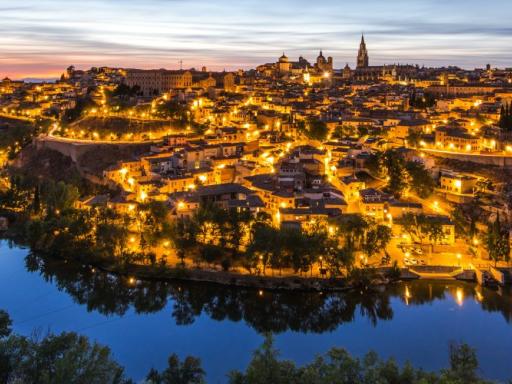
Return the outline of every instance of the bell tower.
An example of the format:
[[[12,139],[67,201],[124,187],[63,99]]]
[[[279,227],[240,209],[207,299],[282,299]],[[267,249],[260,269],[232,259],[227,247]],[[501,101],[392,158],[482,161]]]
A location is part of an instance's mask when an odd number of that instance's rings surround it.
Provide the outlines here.
[[[365,42],[364,37],[364,35],[362,35],[360,46],[358,53],[357,60],[357,68],[365,68],[369,66],[369,62],[368,53]]]

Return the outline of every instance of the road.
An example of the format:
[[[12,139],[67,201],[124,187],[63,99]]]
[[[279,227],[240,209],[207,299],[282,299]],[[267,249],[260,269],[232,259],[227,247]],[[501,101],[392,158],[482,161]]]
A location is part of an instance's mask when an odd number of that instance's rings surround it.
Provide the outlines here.
[[[59,136],[54,134],[59,128],[56,124],[50,130],[47,135],[40,136],[40,139],[45,140],[49,140],[68,143],[73,144],[112,144],[116,145],[141,144],[149,144],[160,143],[163,139],[151,140],[96,140],[84,139],[70,138]]]

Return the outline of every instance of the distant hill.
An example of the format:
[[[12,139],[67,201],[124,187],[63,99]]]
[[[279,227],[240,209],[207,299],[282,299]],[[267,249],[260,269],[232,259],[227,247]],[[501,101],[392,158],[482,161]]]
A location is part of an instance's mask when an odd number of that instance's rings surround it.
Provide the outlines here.
[[[23,78],[22,81],[29,83],[45,83],[43,82],[50,83],[55,82],[60,79],[56,78]]]

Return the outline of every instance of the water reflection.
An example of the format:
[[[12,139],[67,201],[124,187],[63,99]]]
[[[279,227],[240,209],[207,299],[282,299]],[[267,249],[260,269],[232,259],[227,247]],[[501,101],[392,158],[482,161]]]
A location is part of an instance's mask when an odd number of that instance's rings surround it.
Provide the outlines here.
[[[227,287],[217,285],[175,282],[139,281],[129,277],[122,277],[98,271],[88,266],[31,254],[26,257],[26,266],[29,271],[41,274],[45,280],[50,281],[73,297],[76,302],[87,307],[88,311],[97,311],[105,315],[124,315],[132,306],[137,313],[153,313],[163,310],[170,301],[172,305],[172,317],[178,325],[190,325],[203,313],[218,321],[229,320],[237,322],[242,320],[259,332],[281,333],[288,330],[319,333],[335,330],[339,325],[353,321],[358,312],[376,325],[379,320],[391,320],[393,316],[391,300],[398,299],[409,305],[421,305],[450,297],[461,307],[466,300],[475,299],[485,311],[500,312],[509,324],[512,319],[512,293],[510,289],[496,292],[478,287],[472,284],[417,281],[392,285],[385,288],[340,294],[273,292]]]

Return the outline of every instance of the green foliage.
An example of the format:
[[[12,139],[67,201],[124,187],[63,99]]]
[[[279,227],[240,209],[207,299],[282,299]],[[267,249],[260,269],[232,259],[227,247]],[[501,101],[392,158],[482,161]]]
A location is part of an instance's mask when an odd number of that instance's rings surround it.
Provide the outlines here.
[[[200,360],[194,357],[186,357],[182,363],[176,354],[172,354],[168,359],[168,367],[161,373],[153,369],[149,373],[146,378],[147,382],[153,384],[200,384],[204,383],[204,377],[205,373],[201,366]]]
[[[407,140],[408,145],[414,147],[418,147],[420,143],[421,139],[421,134],[415,131],[413,131],[409,133],[406,140]]]
[[[183,265],[186,255],[187,251],[191,249],[196,243],[196,238],[197,228],[194,222],[187,218],[182,218],[173,222],[170,229],[170,239],[174,245],[178,256],[181,260]]]
[[[428,171],[423,164],[412,161],[406,161],[398,151],[390,149],[382,153],[377,153],[371,156],[366,163],[366,166],[372,175],[381,178],[387,178],[387,184],[386,189],[397,198],[400,198],[406,189],[411,188],[420,198],[427,198],[433,193],[435,186],[435,182]]]
[[[19,151],[22,148],[31,143],[33,137],[43,130],[38,128],[42,126],[42,122],[37,122],[33,123],[22,120],[11,119],[0,117],[0,151],[6,151],[9,159],[13,159]]]
[[[408,184],[407,175],[405,171],[405,162],[398,152],[394,150],[387,150],[383,155],[383,161],[384,165],[387,170],[388,182],[386,189],[397,198],[400,198],[403,192],[406,188]]]
[[[367,136],[370,132],[367,126],[363,125],[358,125],[357,129],[357,133],[359,137]]]
[[[477,373],[478,367],[478,361],[475,350],[466,344],[454,344],[456,343],[450,345],[450,369],[446,370],[442,373],[442,377],[454,383],[481,383],[481,381],[478,377]]]
[[[499,214],[496,219],[493,223],[489,223],[485,240],[485,246],[489,254],[490,259],[494,261],[496,265],[498,261],[504,261],[508,262],[510,259],[510,240],[509,231],[502,227]]]
[[[124,377],[123,370],[112,358],[109,349],[96,343],[91,344],[86,336],[80,336],[74,333],[63,333],[59,335],[50,334],[41,339],[24,337],[17,335],[7,336],[0,340],[0,383],[52,384],[83,383],[98,384],[114,384],[129,383]]]
[[[326,139],[329,132],[327,125],[323,122],[315,118],[314,120],[313,118],[308,120],[304,123],[305,122],[299,122],[299,130],[303,132],[309,139],[314,140],[323,141]]]
[[[174,100],[170,100],[156,105],[156,115],[161,118],[168,119],[172,119],[174,123],[178,125],[183,127],[187,125],[191,125],[196,127],[190,116],[188,112],[187,105]]]
[[[264,384],[268,383],[287,384],[319,384],[323,383],[342,384],[394,384],[398,383],[411,384],[483,384],[487,383],[476,375],[478,364],[475,351],[466,345],[451,345],[450,350],[450,367],[439,374],[431,373],[412,367],[408,362],[401,368],[394,359],[381,360],[376,353],[370,352],[363,359],[354,358],[345,350],[337,348],[332,349],[325,354],[316,357],[313,362],[298,368],[293,362],[280,360],[278,351],[274,348],[271,336],[266,336],[265,343],[254,353],[253,358],[244,372],[234,371],[229,374],[229,384]]]
[[[117,86],[110,94],[110,92],[106,92],[107,96],[117,97],[124,98],[129,98],[137,96],[140,92],[140,87],[136,85],[132,87],[129,86],[123,83]]]
[[[434,191],[435,186],[435,182],[430,174],[423,164],[418,162],[411,161],[407,162],[405,167],[410,178],[410,186],[413,191],[420,197],[425,199],[429,197]]]
[[[508,131],[512,130],[512,103],[504,103],[501,108],[500,115],[499,124],[498,122],[499,127],[506,131]]]
[[[450,366],[439,373],[429,373],[413,367],[407,362],[402,368],[393,359],[382,360],[372,351],[361,359],[352,357],[347,351],[335,347],[323,355],[319,355],[311,363],[298,367],[294,362],[280,359],[279,351],[275,348],[271,334],[266,334],[263,344],[254,353],[252,359],[244,372],[233,371],[228,374],[229,384],[318,384],[322,383],[345,384],[393,384],[397,383],[416,384],[482,384],[489,383],[478,377],[478,361],[475,350],[464,344],[451,344],[450,349]],[[125,378],[122,368],[113,360],[109,349],[96,343],[91,343],[88,338],[75,333],[49,334],[44,337],[26,337],[10,333],[10,318],[5,312],[0,311],[0,383],[53,384],[83,383],[92,384],[127,384],[132,382]],[[190,356],[181,361],[175,353],[168,357],[167,367],[161,372],[151,369],[146,378],[147,382],[153,384],[203,384],[205,374],[199,359]]]
[[[11,329],[12,321],[9,316],[7,312],[0,310],[0,339],[7,337],[11,334]]]
[[[407,213],[396,222],[402,225],[403,230],[409,234],[413,240],[422,243],[425,239],[429,240],[432,246],[433,246],[444,238],[444,234],[441,222],[434,217],[429,217],[422,214],[417,215],[412,213]]]
[[[436,100],[435,96],[429,93],[425,93],[424,95],[417,95],[416,92],[413,92],[410,97],[409,100],[409,105],[414,108],[421,109],[426,109],[435,106]]]
[[[267,383],[279,384],[294,383],[297,376],[297,370],[294,363],[290,361],[279,361],[279,352],[273,347],[273,340],[271,335],[266,335],[265,341],[261,347],[254,352],[252,360],[244,373],[234,371],[229,374],[229,384],[269,384]]]
[[[202,247],[201,248],[200,254],[201,260],[205,261],[207,264],[211,264],[218,263],[221,259],[224,253],[223,249],[218,246],[210,244],[207,244]]]
[[[79,119],[86,110],[99,107],[92,99],[90,95],[88,95],[81,97],[77,98],[75,108],[67,109],[64,113],[61,119],[62,126],[65,126]]]
[[[381,225],[377,225],[367,230],[364,237],[362,248],[368,257],[370,257],[385,249],[387,245],[391,240],[392,235],[391,230],[388,226]]]
[[[344,139],[349,138],[355,135],[356,131],[357,130],[353,127],[349,125],[340,125],[342,126],[337,126],[334,130],[332,136],[332,138],[337,139]]]
[[[458,235],[463,236],[469,239],[473,239],[477,234],[477,222],[484,220],[484,210],[482,207],[482,202],[478,195],[469,202],[457,205],[451,214],[454,221]]]
[[[128,230],[124,227],[111,223],[101,223],[97,225],[95,241],[99,252],[106,258],[114,257],[123,255],[125,249],[128,241]]]
[[[56,183],[51,180],[45,180],[40,187],[41,199],[45,204],[47,211],[52,212],[57,211],[62,211],[73,208],[74,204],[78,199],[80,195],[78,189],[74,186],[69,185],[61,181]]]

